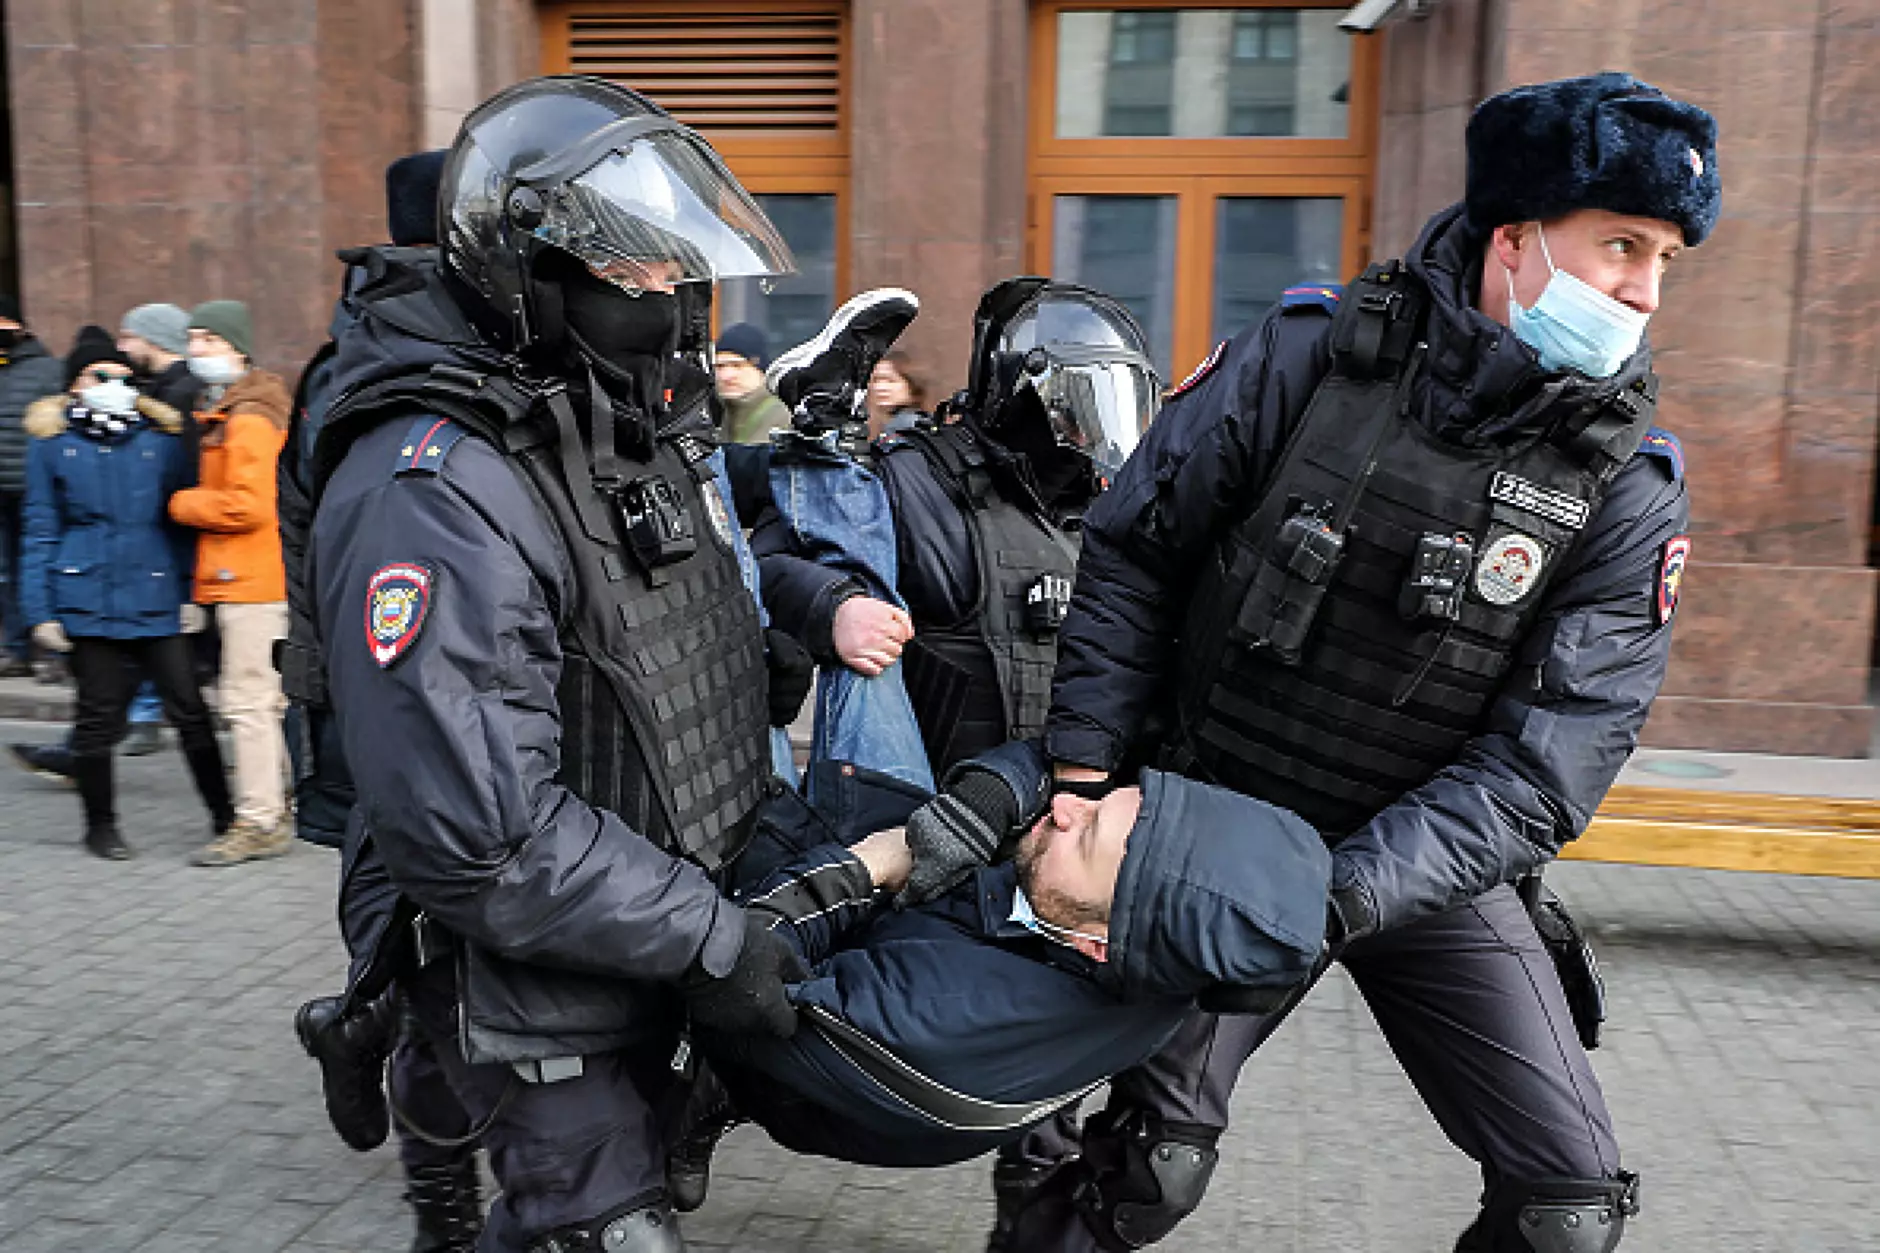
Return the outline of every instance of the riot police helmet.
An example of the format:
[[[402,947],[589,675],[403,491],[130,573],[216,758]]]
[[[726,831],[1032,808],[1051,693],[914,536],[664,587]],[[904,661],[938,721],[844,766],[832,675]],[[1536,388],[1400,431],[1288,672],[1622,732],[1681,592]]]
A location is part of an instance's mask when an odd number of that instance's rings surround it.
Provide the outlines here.
[[[443,257],[447,270],[479,297],[519,349],[554,331],[555,301],[543,297],[541,261],[562,253],[629,296],[740,277],[766,277],[794,272],[794,259],[778,231],[705,140],[640,94],[598,77],[566,75],[528,79],[493,96],[466,117],[448,156],[438,195]]]
[[[1090,288],[1034,277],[1011,279],[992,289],[980,303],[970,396],[982,426],[995,436],[1020,413],[1042,411],[1057,445],[1083,453],[1102,476],[1116,473],[1159,408],[1161,383],[1148,354],[1146,335],[1122,303]]]

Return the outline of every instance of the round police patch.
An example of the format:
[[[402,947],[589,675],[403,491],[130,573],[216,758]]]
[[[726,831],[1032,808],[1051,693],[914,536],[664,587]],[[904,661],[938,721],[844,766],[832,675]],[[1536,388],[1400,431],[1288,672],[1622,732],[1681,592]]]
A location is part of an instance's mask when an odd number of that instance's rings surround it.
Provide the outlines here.
[[[410,648],[425,622],[434,583],[434,574],[428,566],[411,562],[397,562],[383,567],[370,578],[367,589],[364,626],[367,642],[375,660],[381,668],[389,667]]]
[[[1486,601],[1499,606],[1513,605],[1527,595],[1537,583],[1546,559],[1545,550],[1537,539],[1518,533],[1508,533],[1491,543],[1478,562],[1474,580],[1475,591]]]
[[[1683,577],[1687,566],[1692,546],[1690,538],[1685,534],[1668,539],[1663,547],[1656,585],[1655,604],[1655,618],[1658,625],[1662,626],[1670,622],[1676,611]]]

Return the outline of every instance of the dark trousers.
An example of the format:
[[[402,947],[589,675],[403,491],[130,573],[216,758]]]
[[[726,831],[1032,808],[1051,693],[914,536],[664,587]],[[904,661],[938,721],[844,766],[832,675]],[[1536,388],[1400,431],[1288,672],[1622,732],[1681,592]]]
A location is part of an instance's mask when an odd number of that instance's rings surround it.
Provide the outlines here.
[[[24,623],[20,597],[20,567],[23,494],[0,491],[0,582],[0,647],[13,658],[23,660],[30,659],[31,649],[29,635],[32,624]]]
[[[401,1160],[408,1172],[417,1168],[454,1166],[474,1158],[479,1141],[469,1135],[475,1127],[451,1084],[438,1046],[416,1020],[410,1016],[392,1055],[389,1070],[390,1096],[401,1118],[394,1122]],[[436,1143],[468,1139],[468,1143]],[[406,1123],[416,1124],[416,1134]]]
[[[1340,956],[1401,1066],[1451,1142],[1481,1166],[1486,1186],[1502,1180],[1611,1177],[1619,1167],[1619,1152],[1601,1090],[1578,1038],[1554,968],[1516,891],[1505,885],[1457,908],[1350,944]],[[1154,1060],[1114,1080],[1111,1107],[1147,1109],[1168,1120],[1225,1129],[1235,1081],[1246,1059],[1282,1024],[1285,1012],[1265,1018],[1196,1015]],[[1036,1244],[1037,1253],[1093,1253],[1098,1247],[1077,1218],[1071,1216],[1055,1240]]]
[[[184,751],[215,746],[213,727],[194,675],[187,637],[180,636],[122,639],[74,637],[70,661],[77,688],[76,716],[71,749],[78,756],[108,754],[125,732],[128,712],[141,674],[154,683],[171,725],[176,726]]]
[[[532,1240],[560,1227],[590,1221],[620,1209],[650,1203],[664,1194],[665,1149],[656,1105],[666,1097],[669,1051],[643,1056],[622,1052],[585,1057],[580,1076],[548,1084],[527,1083],[507,1064],[472,1064],[463,1057],[455,1032],[456,1000],[452,960],[444,959],[402,982],[420,1029],[433,1046],[427,1061],[435,1061],[468,1123],[453,1130],[479,1126],[501,1194],[488,1215],[480,1253],[524,1253]]]

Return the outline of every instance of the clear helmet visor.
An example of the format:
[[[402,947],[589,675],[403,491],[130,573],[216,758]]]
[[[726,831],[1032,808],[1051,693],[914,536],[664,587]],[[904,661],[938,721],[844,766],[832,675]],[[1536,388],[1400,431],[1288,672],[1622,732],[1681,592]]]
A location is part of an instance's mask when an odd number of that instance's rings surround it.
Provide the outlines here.
[[[675,129],[642,135],[546,193],[543,219],[534,232],[539,238],[580,258],[594,273],[630,290],[665,290],[679,283],[784,275],[795,272],[795,263],[787,244],[757,204],[704,143],[691,133]]]
[[[1122,467],[1160,406],[1160,384],[1149,362],[1110,352],[1078,352],[1063,344],[1028,354],[1025,377],[1041,403],[1059,443],[1086,453],[1103,476],[1112,477]]]

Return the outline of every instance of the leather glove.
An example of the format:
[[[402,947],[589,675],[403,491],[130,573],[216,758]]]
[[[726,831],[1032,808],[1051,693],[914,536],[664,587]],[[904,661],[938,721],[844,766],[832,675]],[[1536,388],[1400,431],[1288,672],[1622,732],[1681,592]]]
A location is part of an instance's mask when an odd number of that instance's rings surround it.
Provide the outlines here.
[[[777,628],[767,628],[764,633],[768,674],[769,723],[774,727],[788,727],[798,715],[814,683],[815,663],[810,653],[795,637]]]
[[[723,1034],[767,1034],[780,1038],[789,1039],[797,1029],[797,1012],[786,996],[785,985],[808,978],[809,972],[793,948],[754,914],[746,914],[744,943],[732,969],[721,978],[697,973],[680,984],[693,1024]]]
[[[185,634],[199,634],[207,628],[207,614],[201,605],[186,602],[180,608],[180,633]]]
[[[905,886],[895,900],[899,909],[920,904],[945,893],[978,867],[992,862],[1020,816],[1018,799],[1002,778],[979,768],[961,770],[946,789],[913,813],[905,825],[906,839],[913,857],[913,868]]]
[[[31,632],[31,640],[40,647],[50,652],[63,654],[69,652],[72,646],[69,638],[61,623],[57,621],[49,621],[36,625]]]

